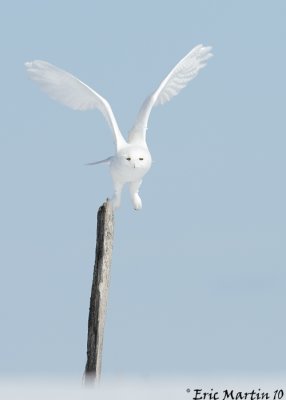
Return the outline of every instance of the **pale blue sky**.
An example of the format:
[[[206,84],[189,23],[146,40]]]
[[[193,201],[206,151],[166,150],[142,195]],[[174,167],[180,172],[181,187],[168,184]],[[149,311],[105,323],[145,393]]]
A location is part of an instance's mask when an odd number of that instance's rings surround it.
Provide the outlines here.
[[[142,187],[143,211],[134,212],[126,192],[116,218],[116,233],[104,351],[103,374],[115,376],[130,375],[187,374],[195,371],[216,373],[222,371],[282,372],[285,368],[286,303],[285,238],[285,147],[286,2],[282,0],[268,1],[144,1],[25,1],[5,2],[1,8],[1,140],[0,144],[1,192],[0,315],[1,319],[0,374],[82,374],[85,362],[87,318],[94,254],[96,215],[99,205],[113,192],[107,166],[85,167],[85,163],[107,157],[113,153],[112,135],[100,112],[74,112],[50,100],[26,76],[23,62],[35,59],[46,60],[73,73],[109,100],[123,132],[127,133],[142,102],[176,63],[195,45],[201,43],[213,46],[214,57],[200,74],[180,95],[164,106],[153,110],[148,131],[148,142],[155,162]]]

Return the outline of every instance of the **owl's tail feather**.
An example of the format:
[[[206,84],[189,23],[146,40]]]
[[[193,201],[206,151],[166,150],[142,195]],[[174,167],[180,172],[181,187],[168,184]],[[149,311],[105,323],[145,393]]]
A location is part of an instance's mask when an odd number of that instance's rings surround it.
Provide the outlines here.
[[[107,163],[109,164],[112,158],[113,157],[109,157],[103,160],[89,163],[85,164],[86,165],[88,166],[95,165],[103,163]]]

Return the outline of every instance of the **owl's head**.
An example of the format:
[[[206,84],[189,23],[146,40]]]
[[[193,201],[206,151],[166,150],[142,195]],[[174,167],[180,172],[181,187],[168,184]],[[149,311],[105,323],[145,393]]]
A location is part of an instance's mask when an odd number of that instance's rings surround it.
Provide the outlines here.
[[[149,152],[147,148],[139,146],[129,145],[120,151],[117,155],[120,159],[121,165],[123,165],[129,168],[136,169],[143,169],[145,170],[150,168],[152,162],[150,153]]]

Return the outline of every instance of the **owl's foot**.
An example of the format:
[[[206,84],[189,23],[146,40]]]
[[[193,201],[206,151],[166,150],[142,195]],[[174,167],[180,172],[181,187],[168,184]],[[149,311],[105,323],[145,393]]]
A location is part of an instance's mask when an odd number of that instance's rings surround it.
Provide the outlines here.
[[[142,203],[141,199],[138,194],[139,193],[135,193],[132,198],[132,200],[133,206],[135,210],[139,210],[142,209]]]
[[[132,203],[135,210],[140,210],[142,207],[142,203],[141,198],[140,198],[138,193],[142,180],[138,181],[131,182],[129,186]]]
[[[114,182],[114,194],[111,201],[113,206],[113,209],[116,209],[120,207],[121,201],[121,193],[123,188],[123,184],[117,183],[119,182]]]

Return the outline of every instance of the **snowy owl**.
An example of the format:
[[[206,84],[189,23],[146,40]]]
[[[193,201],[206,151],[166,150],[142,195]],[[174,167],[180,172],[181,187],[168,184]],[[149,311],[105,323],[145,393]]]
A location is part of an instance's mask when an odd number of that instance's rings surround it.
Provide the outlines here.
[[[114,194],[112,200],[114,208],[120,207],[121,193],[124,185],[128,183],[134,210],[142,209],[142,202],[139,196],[139,190],[143,177],[151,167],[152,161],[146,142],[146,134],[149,115],[154,105],[163,104],[179,93],[198,73],[206,64],[207,60],[212,56],[211,47],[207,47],[200,44],[195,47],[174,67],[157,88],[144,102],[139,112],[134,125],[129,133],[127,141],[122,135],[108,101],[84,83],[72,75],[45,61],[37,60],[25,63],[29,77],[36,82],[50,97],[75,110],[99,109],[107,120],[114,137],[116,151],[114,155],[104,160],[88,164],[93,165],[101,163],[108,163],[114,187]]]

